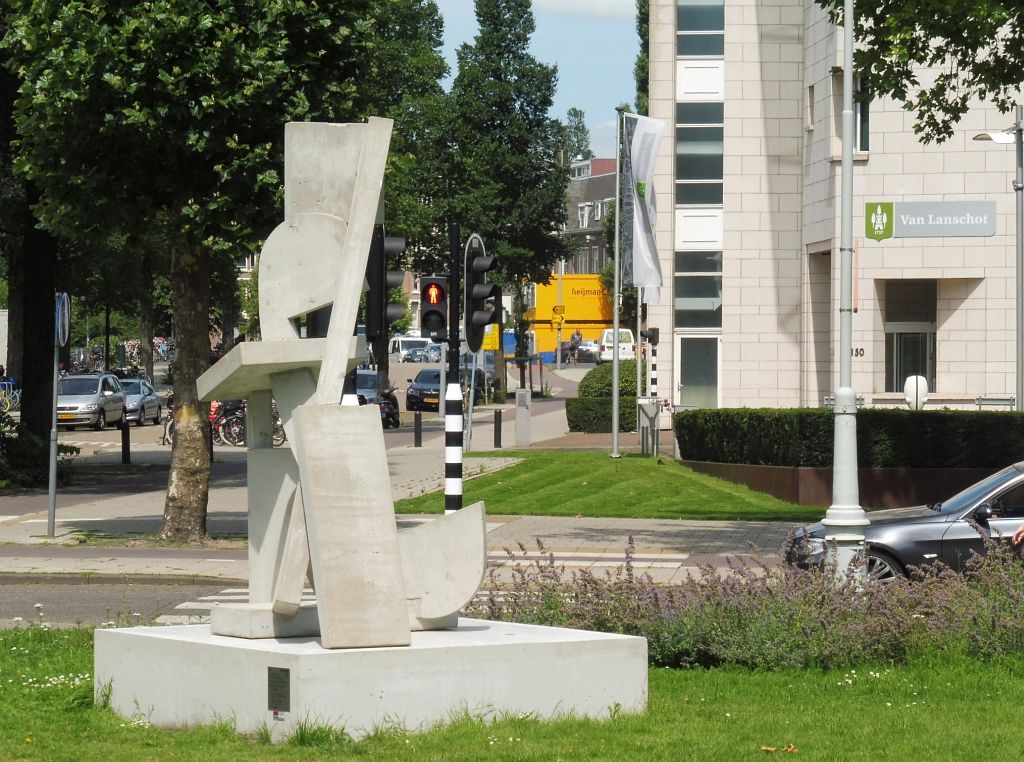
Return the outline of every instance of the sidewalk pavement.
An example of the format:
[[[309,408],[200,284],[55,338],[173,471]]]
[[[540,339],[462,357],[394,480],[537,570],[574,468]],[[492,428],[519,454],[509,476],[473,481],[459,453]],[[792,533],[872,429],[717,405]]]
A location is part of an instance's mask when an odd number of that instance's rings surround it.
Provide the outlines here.
[[[81,458],[83,468],[104,463],[111,472],[109,483],[59,490],[54,538],[47,538],[48,497],[45,491],[0,497],[0,575],[16,575],[21,578],[71,574],[153,581],[163,579],[208,579],[236,585],[247,582],[248,566],[246,550],[215,547],[140,547],[127,543],[108,546],[81,544],[85,535],[124,537],[158,532],[161,525],[170,448],[157,445],[137,445],[132,450],[133,466],[118,469],[120,451],[105,451]],[[757,557],[771,564],[780,561],[778,553],[793,525],[783,522],[745,522],[493,516],[488,518],[488,559],[506,577],[512,551],[518,561],[544,560],[537,543],[567,568],[614,569],[622,564],[630,537],[634,543],[634,572],[648,572],[658,582],[673,583],[704,564],[723,569],[732,557]],[[245,450],[217,447],[210,486],[208,528],[212,535],[245,538],[247,530]],[[443,489],[444,434],[440,429],[424,432],[422,447],[389,448],[388,456],[394,500]],[[562,399],[533,400],[529,447],[611,451],[611,434],[569,433]],[[466,479],[512,465],[516,458],[477,458],[467,451],[463,468]],[[477,451],[493,450],[493,411],[476,415],[473,446]],[[501,429],[505,448],[515,447],[515,406],[505,406]],[[560,378],[571,383],[587,369],[570,368],[549,375],[556,395]],[[620,453],[640,452],[637,434],[620,434]],[[673,458],[672,432],[663,430],[659,449],[662,457]],[[426,515],[398,516],[399,527],[430,519]]]

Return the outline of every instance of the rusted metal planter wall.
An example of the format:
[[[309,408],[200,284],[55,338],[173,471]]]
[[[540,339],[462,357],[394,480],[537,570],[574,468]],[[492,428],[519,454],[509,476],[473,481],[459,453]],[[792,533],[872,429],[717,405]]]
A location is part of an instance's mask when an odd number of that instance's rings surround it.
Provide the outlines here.
[[[940,469],[905,468],[860,468],[859,473],[860,503],[866,510],[908,506],[942,501],[998,469],[992,468],[962,468]],[[680,462],[696,471],[746,485],[754,490],[768,493],[780,499],[803,505],[818,505],[826,507],[832,503],[832,468],[770,466],[682,460]]]

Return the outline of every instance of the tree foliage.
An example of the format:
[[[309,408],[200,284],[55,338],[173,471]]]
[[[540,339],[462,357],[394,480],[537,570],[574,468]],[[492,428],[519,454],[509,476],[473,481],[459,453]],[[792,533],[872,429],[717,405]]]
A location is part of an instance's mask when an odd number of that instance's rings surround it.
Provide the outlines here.
[[[1019,88],[1024,68],[1024,5],[1006,0],[920,0],[911,4],[897,0],[880,0],[872,3],[856,3],[854,67],[871,93],[892,97],[915,115],[915,130],[924,142],[941,142],[950,137],[954,128],[974,100],[990,101],[1005,113],[1020,99]],[[836,24],[842,24],[843,0],[816,0]]]
[[[438,35],[436,6],[429,0],[327,0],[312,4],[297,0],[77,0],[6,1],[9,24],[3,43],[8,65],[22,81],[15,105],[16,168],[37,184],[41,193],[36,211],[44,227],[75,241],[140,230],[168,244],[178,350],[175,373],[177,425],[163,535],[181,540],[205,535],[208,427],[195,391],[195,380],[208,364],[210,273],[219,271],[211,257],[232,257],[251,249],[279,222],[284,125],[288,120],[359,121],[368,114],[395,115],[407,94],[423,91],[416,77],[434,78],[444,63],[429,59]],[[415,58],[404,53],[431,16],[435,23]]]
[[[649,106],[649,0],[636,0],[636,29],[640,44],[634,67],[634,75],[636,91],[635,109],[638,114],[647,115]]]
[[[590,147],[590,133],[586,124],[584,111],[578,108],[570,108],[567,113],[566,121],[564,129],[565,133],[564,142],[565,162],[570,163],[577,160],[588,160],[595,157]]]
[[[568,178],[567,169],[556,161],[563,131],[559,122],[549,116],[557,79],[555,68],[538,62],[527,50],[535,25],[529,0],[475,0],[479,32],[472,44],[463,44],[457,52],[458,70],[451,92],[451,111],[453,116],[450,219],[461,222],[465,232],[480,232],[508,281],[547,282],[553,263],[564,255],[564,246],[557,234],[565,219],[564,201]]]

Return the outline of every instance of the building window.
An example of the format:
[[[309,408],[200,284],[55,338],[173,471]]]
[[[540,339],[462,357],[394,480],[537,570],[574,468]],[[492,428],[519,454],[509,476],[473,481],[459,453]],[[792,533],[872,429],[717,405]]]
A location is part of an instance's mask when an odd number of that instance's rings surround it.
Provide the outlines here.
[[[870,92],[858,76],[854,83],[854,109],[856,126],[855,127],[856,141],[854,147],[856,151],[868,152],[870,145],[870,108],[871,96]]]
[[[854,77],[853,109],[854,115],[854,152],[868,152],[870,147],[870,109],[871,95],[869,90],[861,82],[860,77]],[[843,75],[841,69],[834,68],[832,77],[833,97],[836,104],[835,113],[838,117],[835,122],[836,135],[842,139],[843,86]]]
[[[901,393],[907,378],[916,375],[924,376],[930,390],[936,390],[936,318],[937,286],[935,280],[887,280],[885,284],[885,307],[884,311],[886,392]]]
[[[720,57],[724,56],[724,0],[677,0],[677,57],[699,57],[703,58]]]
[[[674,294],[674,327],[678,329],[722,328],[722,251],[681,251],[675,253]]]
[[[676,161],[675,172],[677,205],[714,205],[723,203],[724,103],[681,103],[677,105],[676,148]]]

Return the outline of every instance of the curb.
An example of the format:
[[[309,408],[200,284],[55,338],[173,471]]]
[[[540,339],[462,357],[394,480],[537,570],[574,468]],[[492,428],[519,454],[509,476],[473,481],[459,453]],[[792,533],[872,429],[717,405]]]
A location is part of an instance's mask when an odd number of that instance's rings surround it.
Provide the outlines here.
[[[241,586],[248,587],[249,579],[188,575],[119,574],[97,573],[82,573],[74,574],[65,572],[45,573],[34,572],[26,574],[14,572],[0,572],[0,584],[63,584],[76,585],[99,584],[127,584],[221,586]]]

